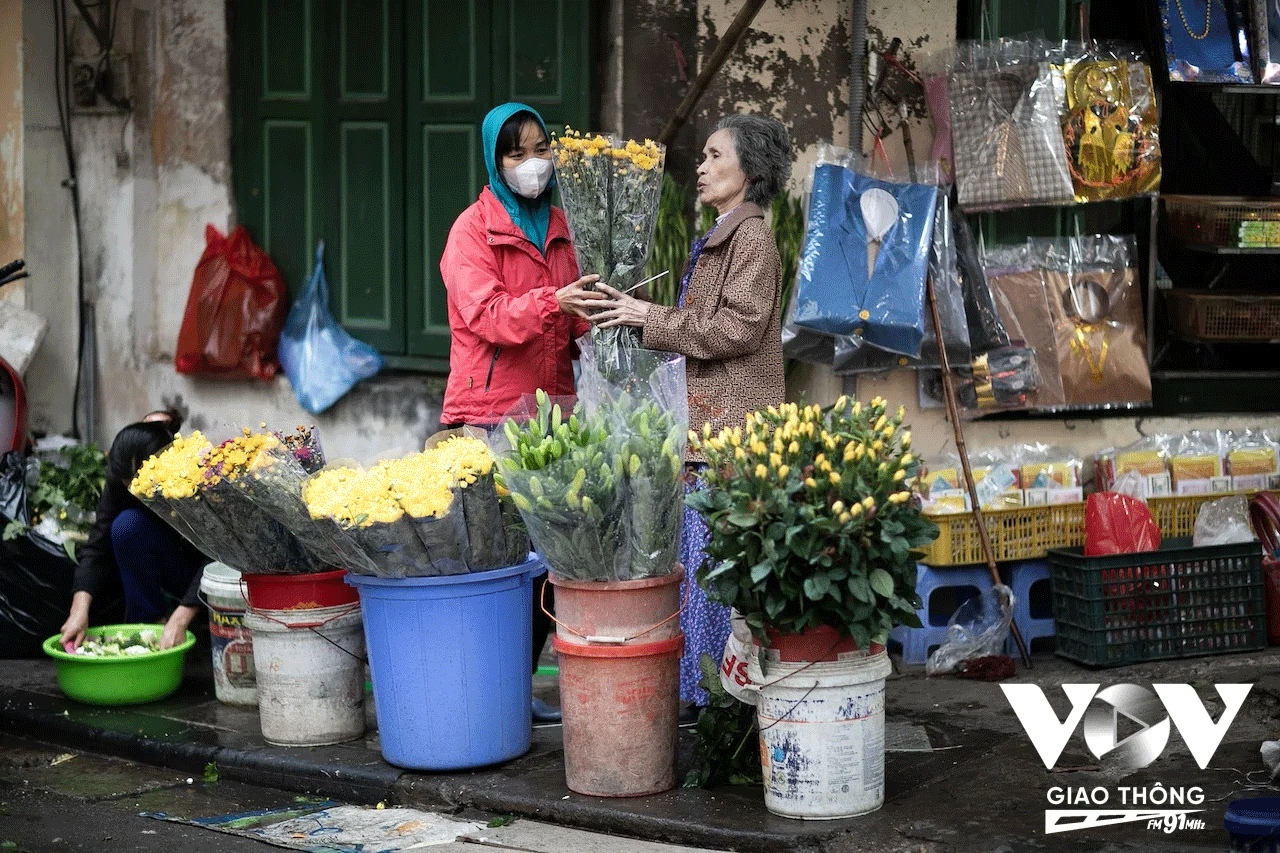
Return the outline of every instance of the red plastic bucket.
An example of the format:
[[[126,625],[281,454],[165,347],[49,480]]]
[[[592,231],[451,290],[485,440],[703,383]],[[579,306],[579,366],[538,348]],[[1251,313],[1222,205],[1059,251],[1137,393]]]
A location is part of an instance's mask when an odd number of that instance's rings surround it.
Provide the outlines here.
[[[659,642],[637,645],[579,645],[553,635],[553,647],[558,654],[566,782],[568,788],[576,793],[600,797],[628,797],[655,794],[672,789],[676,783],[675,757],[679,698],[679,665],[684,639],[683,634]]]
[[[840,660],[849,653],[859,651],[859,644],[850,636],[842,635],[835,629],[826,625],[816,625],[797,634],[788,634],[766,627],[768,646],[777,651],[782,662],[828,662]],[[885,649],[883,644],[872,642],[869,655],[877,654]]]
[[[359,590],[344,583],[345,569],[325,572],[298,574],[242,574],[242,581],[249,607],[254,610],[287,610],[335,607],[359,601]]]
[[[554,588],[554,615],[549,614],[556,624],[556,636],[569,643],[652,644],[681,634],[681,583],[685,568],[677,563],[674,572],[662,576],[620,581],[575,581],[549,574],[548,581]]]

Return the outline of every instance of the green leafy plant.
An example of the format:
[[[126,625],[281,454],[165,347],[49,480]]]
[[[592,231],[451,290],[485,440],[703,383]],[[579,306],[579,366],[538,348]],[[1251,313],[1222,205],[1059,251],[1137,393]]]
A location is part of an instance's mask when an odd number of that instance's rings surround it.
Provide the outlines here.
[[[784,314],[788,309],[797,275],[799,259],[802,250],[805,231],[804,210],[800,198],[786,193],[781,193],[773,199],[770,221],[777,245],[781,262],[781,307]]]
[[[706,517],[709,534],[705,562],[695,577],[711,599],[738,609],[758,640],[767,644],[767,628],[787,635],[824,625],[854,639],[862,649],[883,641],[895,623],[920,626],[915,612],[920,602],[915,590],[917,559],[939,529],[921,513],[919,496],[912,491],[920,463],[910,451],[910,432],[902,427],[903,409],[892,415],[879,396],[866,405],[844,396],[830,407],[786,405],[748,413],[742,426],[691,436],[691,446],[702,450],[708,462],[707,488],[691,493],[685,500]]]
[[[724,687],[719,676],[719,665],[710,655],[704,654],[699,658],[700,684],[708,693],[708,703],[699,714],[695,729],[694,765],[682,782],[683,787],[714,787],[721,784],[748,785],[762,783],[762,768],[759,750],[759,734],[754,706],[737,700]]]
[[[513,824],[518,819],[512,815],[500,815],[492,818],[487,822],[486,826],[489,828],[495,828]]]
[[[28,504],[32,526],[48,538],[64,545],[71,559],[75,560],[75,547],[86,540],[105,481],[105,455],[94,443],[73,445],[60,448],[56,459],[40,461],[36,469],[36,482],[30,485]],[[7,541],[22,535],[29,529],[21,520],[13,519],[4,527],[3,539]]]
[[[218,768],[215,762],[209,762],[204,766],[202,777],[204,782],[209,783],[213,783],[219,780],[220,776]]]
[[[679,281],[687,258],[690,245],[689,220],[690,195],[687,186],[679,184],[667,173],[662,185],[658,212],[653,235],[653,244],[644,275],[645,280],[665,273],[669,273],[651,282],[648,287],[650,301],[669,306],[675,304],[678,297]]]

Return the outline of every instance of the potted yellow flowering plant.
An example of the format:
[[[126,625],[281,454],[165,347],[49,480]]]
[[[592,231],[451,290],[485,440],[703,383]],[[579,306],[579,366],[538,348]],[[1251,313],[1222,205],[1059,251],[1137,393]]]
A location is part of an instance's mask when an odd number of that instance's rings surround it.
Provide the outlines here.
[[[910,449],[910,433],[902,426],[903,410],[891,414],[879,396],[866,405],[843,396],[831,407],[786,405],[748,413],[743,425],[724,429],[717,435],[691,433],[691,443],[705,454],[707,488],[690,494],[686,502],[704,515],[709,531],[705,562],[695,576],[710,598],[737,609],[762,645],[777,645],[783,637],[817,632],[824,651],[858,648],[874,652],[897,622],[917,626],[916,563],[920,550],[937,536],[937,527],[921,513],[919,499],[913,490],[920,464]]]

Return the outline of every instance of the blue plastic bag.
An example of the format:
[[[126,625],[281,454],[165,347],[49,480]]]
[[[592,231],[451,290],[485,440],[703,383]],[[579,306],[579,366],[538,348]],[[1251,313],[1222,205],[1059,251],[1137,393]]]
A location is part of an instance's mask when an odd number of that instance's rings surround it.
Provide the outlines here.
[[[383,366],[382,356],[372,347],[350,336],[335,320],[328,309],[328,293],[323,264],[324,242],[320,241],[317,251],[315,268],[306,286],[290,309],[279,343],[278,357],[301,405],[314,415],[327,409],[358,382],[377,374]]]

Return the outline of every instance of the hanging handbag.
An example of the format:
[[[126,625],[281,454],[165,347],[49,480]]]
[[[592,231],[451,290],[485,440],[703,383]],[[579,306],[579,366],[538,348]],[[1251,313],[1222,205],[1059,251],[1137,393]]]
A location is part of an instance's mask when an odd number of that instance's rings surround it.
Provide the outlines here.
[[[1170,81],[1222,83],[1254,83],[1243,25],[1235,0],[1159,0],[1158,5],[1163,30],[1167,69]]]
[[[1130,236],[1086,235],[1066,240],[1066,268],[1049,259],[1043,266],[1044,285],[1055,338],[1055,349],[1064,400],[1067,406],[1107,407],[1147,405],[1151,399],[1152,388],[1146,350],[1146,336],[1136,269],[1131,262],[1134,254]],[[1044,246],[1045,258],[1052,258],[1054,240],[1032,240],[1032,245]]]
[[[1074,194],[1058,117],[1058,102],[1049,63],[1003,65],[994,70],[954,71],[949,82],[952,141],[959,204],[967,210],[974,210],[1037,204],[1064,204],[1072,202]]]

